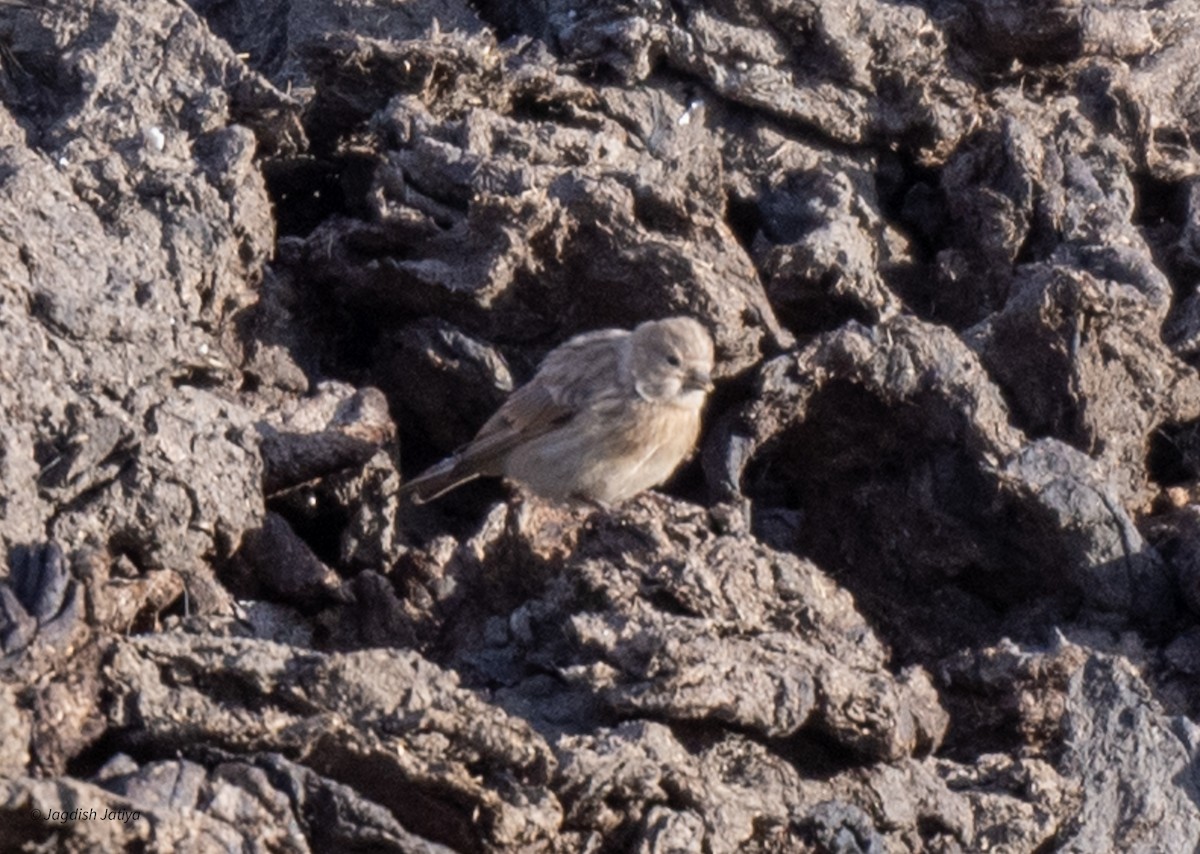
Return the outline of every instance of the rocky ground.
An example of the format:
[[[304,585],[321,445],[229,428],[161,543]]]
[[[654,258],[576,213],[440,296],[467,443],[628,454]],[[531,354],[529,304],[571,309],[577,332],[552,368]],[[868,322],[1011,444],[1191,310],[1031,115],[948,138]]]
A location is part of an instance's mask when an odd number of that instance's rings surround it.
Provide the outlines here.
[[[1185,852],[1200,839],[1200,9],[1192,0],[721,0],[477,0],[4,0],[0,6],[0,543],[0,850],[529,852]],[[609,511],[542,504],[498,483],[478,483],[421,508],[398,501],[397,485],[465,440],[551,348],[577,332],[683,312],[703,320],[718,342],[718,381],[698,455],[668,486]]]

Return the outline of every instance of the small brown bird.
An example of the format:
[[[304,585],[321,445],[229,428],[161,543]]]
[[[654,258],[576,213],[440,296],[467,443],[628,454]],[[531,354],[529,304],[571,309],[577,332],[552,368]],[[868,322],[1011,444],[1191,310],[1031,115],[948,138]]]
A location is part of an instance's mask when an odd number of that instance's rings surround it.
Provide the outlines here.
[[[701,410],[712,387],[713,341],[704,326],[689,317],[678,317],[640,323],[633,331],[610,329],[581,334],[549,352],[532,381],[515,391],[469,443],[401,488],[420,504],[479,476],[505,476],[524,485],[536,494],[559,501],[573,499],[603,504],[620,502],[665,481],[690,454],[699,435]]]

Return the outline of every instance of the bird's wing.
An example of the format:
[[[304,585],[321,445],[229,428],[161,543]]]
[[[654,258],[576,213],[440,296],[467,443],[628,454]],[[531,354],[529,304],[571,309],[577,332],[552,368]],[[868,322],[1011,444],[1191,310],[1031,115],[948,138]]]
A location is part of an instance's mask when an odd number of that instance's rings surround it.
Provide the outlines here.
[[[576,336],[549,353],[533,379],[513,393],[480,430],[474,439],[452,456],[404,486],[401,492],[412,493],[417,501],[428,501],[475,477],[501,474],[504,459],[512,449],[567,423],[578,413],[619,392],[621,342],[630,334],[621,330],[604,330]]]
[[[463,451],[463,457],[491,458],[495,455],[502,456],[517,445],[537,437],[566,423],[578,413],[589,408],[602,399],[619,393],[620,345],[630,333],[620,330],[605,330],[576,336],[547,355],[534,378],[511,395]]]

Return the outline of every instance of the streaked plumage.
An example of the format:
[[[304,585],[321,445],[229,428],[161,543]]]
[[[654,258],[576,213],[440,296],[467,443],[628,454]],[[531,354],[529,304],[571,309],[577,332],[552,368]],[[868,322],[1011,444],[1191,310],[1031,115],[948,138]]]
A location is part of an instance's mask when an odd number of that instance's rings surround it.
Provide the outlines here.
[[[642,323],[632,331],[604,330],[579,335],[550,352],[531,381],[513,393],[465,447],[402,487],[418,503],[433,499],[478,476],[506,476],[542,496],[556,500],[579,499],[609,504],[619,502],[665,481],[694,448],[700,429],[700,415],[712,382],[713,344],[707,330],[692,318],[680,317]]]

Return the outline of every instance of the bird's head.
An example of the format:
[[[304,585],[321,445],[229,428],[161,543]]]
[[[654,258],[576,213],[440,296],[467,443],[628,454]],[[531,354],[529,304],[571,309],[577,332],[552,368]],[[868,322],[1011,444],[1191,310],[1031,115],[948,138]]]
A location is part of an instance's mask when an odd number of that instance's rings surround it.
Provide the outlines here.
[[[714,363],[713,341],[705,327],[687,316],[641,323],[632,333],[630,366],[635,388],[639,396],[648,401],[663,402],[699,409],[712,387],[711,374]]]

